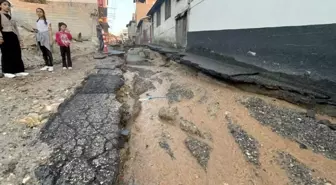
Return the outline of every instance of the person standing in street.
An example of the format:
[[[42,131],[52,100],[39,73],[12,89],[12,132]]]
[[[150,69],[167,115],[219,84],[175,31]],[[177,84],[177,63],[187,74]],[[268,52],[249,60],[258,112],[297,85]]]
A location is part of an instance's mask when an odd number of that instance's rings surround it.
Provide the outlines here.
[[[56,41],[59,46],[60,46],[60,50],[62,59],[63,69],[72,69],[72,65],[70,48],[70,44],[72,39],[72,34],[71,36],[69,29],[68,31],[67,26],[65,23],[61,22],[59,24],[59,30],[56,34]]]
[[[0,44],[2,56],[1,59],[2,71],[5,77],[9,78],[13,78],[17,76],[26,76],[29,74],[25,72],[24,65],[22,58],[21,48],[23,45],[22,41],[20,38],[19,32],[16,23],[12,18],[10,12],[11,5],[9,1],[5,0],[1,0],[0,3]]]
[[[45,67],[41,68],[42,72],[47,70],[51,72],[54,70],[53,67],[53,58],[51,50],[52,38],[51,34],[52,30],[51,26],[51,22],[48,21],[46,17],[45,12],[42,8],[37,8],[36,11],[37,17],[38,15],[38,19],[36,22],[36,30],[35,28],[36,35],[36,39],[39,47],[42,52],[45,63]]]
[[[99,43],[98,53],[99,52],[103,52],[104,48],[104,43],[102,31],[103,29],[102,23],[103,25],[103,20],[100,18],[98,21],[98,25],[96,27],[97,35]]]

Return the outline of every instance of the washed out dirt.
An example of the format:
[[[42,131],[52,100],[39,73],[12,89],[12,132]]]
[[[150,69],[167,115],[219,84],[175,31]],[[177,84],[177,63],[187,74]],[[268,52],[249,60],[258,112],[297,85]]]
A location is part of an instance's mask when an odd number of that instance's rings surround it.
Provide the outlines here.
[[[220,82],[175,63],[161,67],[162,60],[159,65],[142,65],[132,66],[124,75],[128,93],[136,92],[140,97],[130,96],[128,103],[132,104],[137,99],[141,101],[141,108],[136,116],[126,127],[130,132],[130,138],[123,153],[123,170],[119,178],[120,184],[135,185],[255,185],[268,185],[303,184],[307,182],[331,184],[336,184],[336,161],[326,156],[333,156],[336,152],[328,150],[328,155],[312,151],[314,144],[304,147],[294,140],[277,133],[271,127],[264,124],[261,120],[250,115],[255,109],[250,109],[242,103],[242,99],[255,98],[260,98],[267,104],[289,110],[289,115],[304,111],[299,107],[271,98],[244,92],[224,83]],[[134,77],[144,79],[146,85],[138,87],[133,85]],[[317,115],[317,119],[329,119],[331,123],[336,121],[329,117]],[[328,132],[327,138],[335,136]],[[299,175],[310,171],[310,175]],[[285,132],[292,132],[288,128]]]
[[[51,152],[50,148],[38,139],[40,129],[48,120],[51,114],[56,113],[58,106],[74,93],[75,88],[80,86],[86,76],[92,71],[95,64],[91,55],[87,55],[79,57],[73,59],[73,70],[62,70],[61,65],[56,65],[53,73],[42,71],[38,69],[28,70],[30,75],[26,77],[19,77],[12,79],[0,78],[0,163],[0,184],[11,184],[15,185],[20,184],[29,184],[33,185],[38,184],[34,174],[34,170],[39,164],[44,162],[49,156]]]

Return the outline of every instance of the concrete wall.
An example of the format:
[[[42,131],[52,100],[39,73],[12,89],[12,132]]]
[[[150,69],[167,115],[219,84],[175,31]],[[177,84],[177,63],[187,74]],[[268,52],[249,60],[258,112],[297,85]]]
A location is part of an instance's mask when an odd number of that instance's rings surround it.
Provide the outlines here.
[[[336,1],[330,0],[321,1],[313,0],[262,0],[254,1],[232,0],[192,0],[189,21],[188,44],[187,48],[189,52],[211,56],[211,53],[233,57],[238,61],[254,65],[272,71],[295,75],[308,75],[312,78],[321,80],[326,79],[336,82],[336,52],[336,12]],[[250,51],[257,55],[249,55]]]
[[[141,44],[139,45],[145,44],[149,44],[151,40],[151,25],[152,25],[150,20],[144,20],[141,26],[138,28],[137,33],[136,44]]]
[[[192,0],[191,5],[189,31],[234,29],[271,27],[292,26],[320,24],[336,23],[336,1],[332,0],[325,0],[321,1],[315,0],[259,0],[255,1],[237,0]]]
[[[71,2],[48,1],[48,4],[40,4],[23,2],[18,0],[12,0],[14,7],[12,10],[14,18],[25,22],[29,24],[34,27],[36,27],[36,23],[37,17],[35,12],[38,7],[45,9],[47,19],[52,22],[53,31],[58,31],[58,22],[65,22],[68,26],[69,30],[73,33],[74,36],[81,32],[83,37],[95,37],[96,35],[95,25],[97,24],[96,18],[91,18],[90,13],[97,9],[97,2],[93,0],[74,0],[70,3]]]
[[[134,36],[135,38],[136,34],[136,31],[137,27],[136,22],[130,22],[130,23],[127,28],[128,28],[128,35],[130,40],[132,40]]]
[[[158,28],[157,25],[157,13],[155,13],[153,17],[154,19],[154,25],[153,31],[154,29],[154,35],[153,42],[156,43],[161,44],[159,43],[175,44],[176,42],[176,32],[175,28],[176,24],[175,16],[180,13],[188,9],[188,0],[181,0],[177,1],[175,0],[171,0],[171,16],[166,21],[165,16],[165,4],[164,2],[161,6],[161,24]]]

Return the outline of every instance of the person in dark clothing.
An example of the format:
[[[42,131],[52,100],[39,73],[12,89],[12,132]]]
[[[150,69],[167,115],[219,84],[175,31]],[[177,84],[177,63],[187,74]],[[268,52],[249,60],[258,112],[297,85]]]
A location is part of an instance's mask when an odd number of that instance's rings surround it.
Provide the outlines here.
[[[21,46],[23,45],[19,33],[16,23],[12,18],[10,14],[10,9],[11,5],[9,1],[5,0],[1,0],[0,3],[0,44],[2,56],[1,59],[2,72],[3,72],[5,77],[9,78],[13,78],[17,76],[26,76],[29,74],[25,72],[24,65],[22,59]]]
[[[99,40],[99,46],[98,50],[99,52],[103,52],[104,46],[103,34],[102,33],[103,28],[102,23],[103,25],[103,20],[101,19],[98,20],[99,23],[96,27],[98,42]]]
[[[59,22],[59,30],[56,34],[56,41],[59,46],[60,46],[61,56],[62,57],[63,69],[72,69],[72,65],[70,48],[70,44],[72,39],[72,34],[71,36],[69,29],[68,31],[67,26],[65,23],[61,22],[60,24]]]

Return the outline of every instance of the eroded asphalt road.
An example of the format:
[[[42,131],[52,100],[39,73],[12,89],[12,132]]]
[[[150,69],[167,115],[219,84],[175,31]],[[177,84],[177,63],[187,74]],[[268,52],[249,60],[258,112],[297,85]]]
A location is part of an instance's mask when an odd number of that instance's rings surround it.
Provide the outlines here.
[[[42,185],[56,185],[71,184],[84,185],[88,184],[93,185],[110,185],[116,177],[119,165],[118,139],[119,135],[120,109],[121,105],[116,99],[116,92],[123,84],[122,73],[119,67],[123,64],[119,58],[108,57],[99,61],[96,67],[97,73],[89,76],[84,86],[71,98],[60,106],[59,112],[54,118],[49,121],[41,131],[41,139],[54,149],[49,159],[39,166],[35,171],[36,176]]]

